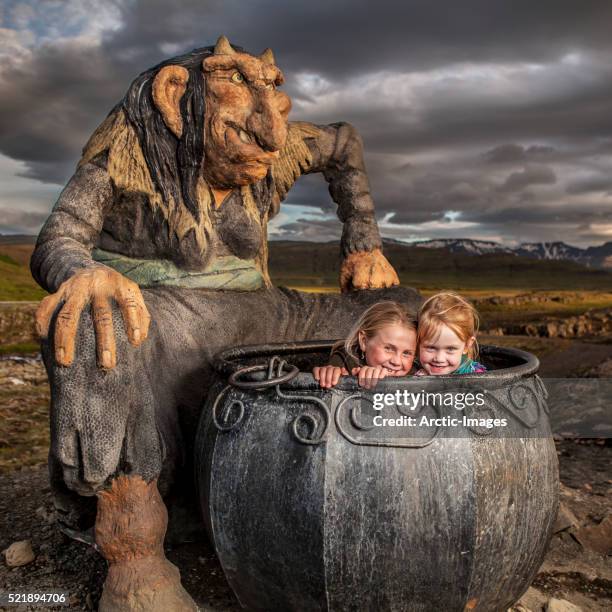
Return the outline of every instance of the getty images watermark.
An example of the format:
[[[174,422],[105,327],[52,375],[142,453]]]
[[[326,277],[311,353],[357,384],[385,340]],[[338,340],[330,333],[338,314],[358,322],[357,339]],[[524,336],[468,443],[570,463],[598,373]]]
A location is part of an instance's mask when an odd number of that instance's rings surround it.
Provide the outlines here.
[[[414,392],[399,389],[392,393],[374,393],[372,397],[372,406],[378,413],[373,416],[372,424],[377,427],[476,427],[490,429],[497,427],[505,427],[509,424],[506,417],[483,417],[469,416],[464,413],[459,416],[438,414],[434,415],[420,414],[424,409],[429,407],[440,408],[452,408],[458,411],[463,411],[467,408],[476,410],[481,409],[487,405],[486,391],[460,393],[454,392],[428,392],[424,390]],[[393,417],[384,417],[382,413],[384,407],[393,407],[402,413]],[[414,412],[416,415],[405,414],[404,411]]]
[[[380,381],[384,388],[372,386],[339,401],[335,417],[338,426],[348,438],[359,443],[379,444],[388,439],[434,437],[470,437],[474,435],[506,438],[549,437],[552,433],[565,438],[612,438],[612,378],[573,378],[559,379],[530,377],[508,380],[484,376],[453,380],[417,381],[413,379]]]

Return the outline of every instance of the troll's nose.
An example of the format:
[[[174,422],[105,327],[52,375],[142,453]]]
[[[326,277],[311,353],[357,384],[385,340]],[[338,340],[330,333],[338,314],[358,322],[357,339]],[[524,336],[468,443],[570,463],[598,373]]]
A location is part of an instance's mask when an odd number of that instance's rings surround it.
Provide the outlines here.
[[[247,125],[249,131],[253,134],[262,148],[267,151],[278,151],[285,145],[288,127],[287,118],[291,105],[289,98],[285,95],[279,95],[272,91],[262,91],[258,97],[255,111],[248,120]]]

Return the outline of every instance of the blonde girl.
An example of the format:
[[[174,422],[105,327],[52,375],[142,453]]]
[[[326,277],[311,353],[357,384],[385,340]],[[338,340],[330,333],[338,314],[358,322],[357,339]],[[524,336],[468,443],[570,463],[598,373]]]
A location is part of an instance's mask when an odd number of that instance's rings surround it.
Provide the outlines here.
[[[441,292],[427,299],[419,311],[417,332],[419,369],[415,375],[451,375],[481,373],[486,371],[486,367],[477,362],[478,348],[476,338],[479,323],[478,314],[473,305],[463,297],[453,292]]]
[[[378,380],[391,376],[406,376],[412,367],[416,352],[417,332],[415,316],[406,306],[392,301],[383,301],[370,306],[361,316],[350,331],[346,340],[335,345],[330,356],[330,365],[314,368],[313,375],[322,388],[330,388],[337,384],[341,376],[350,374],[358,377],[360,385],[371,389]]]

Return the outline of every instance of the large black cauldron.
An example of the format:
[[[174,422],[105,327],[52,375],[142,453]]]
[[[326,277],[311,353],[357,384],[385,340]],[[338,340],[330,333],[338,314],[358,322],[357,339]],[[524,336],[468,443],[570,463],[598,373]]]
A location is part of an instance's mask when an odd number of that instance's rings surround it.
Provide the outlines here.
[[[558,462],[549,427],[544,387],[536,374],[539,364],[533,355],[509,348],[483,347],[480,358],[492,371],[475,376],[406,378],[381,381],[375,392],[405,390],[452,393],[486,388],[486,405],[467,411],[470,417],[505,417],[508,427],[491,430],[479,425],[417,429],[407,438],[391,433],[389,428],[372,427],[371,394],[361,392],[354,378],[346,378],[332,391],[321,391],[309,372],[313,365],[325,363],[331,343],[308,343],[238,348],[220,354],[216,365],[222,381],[211,391],[198,431],[196,463],[200,502],[210,535],[231,587],[244,607],[253,610],[394,610],[506,610],[526,590],[543,559],[558,506]],[[456,407],[436,407],[433,416],[457,416]],[[384,408],[386,415],[414,414],[397,405]]]

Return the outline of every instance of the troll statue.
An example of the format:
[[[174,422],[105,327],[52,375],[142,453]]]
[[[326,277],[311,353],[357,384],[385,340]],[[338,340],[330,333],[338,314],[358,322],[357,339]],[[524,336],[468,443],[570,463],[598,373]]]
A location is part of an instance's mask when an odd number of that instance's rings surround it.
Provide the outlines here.
[[[30,265],[35,279],[50,292],[38,308],[37,324],[51,387],[51,426],[50,473],[57,506],[68,525],[78,520],[82,500],[96,500],[94,532],[97,545],[109,564],[99,610],[196,610],[195,605],[181,584],[178,569],[164,557],[163,543],[168,519],[164,502],[189,473],[194,431],[212,375],[211,361],[218,350],[240,344],[339,337],[366,306],[381,299],[398,299],[417,305],[420,296],[412,290],[396,288],[398,277],[383,255],[358,134],[350,124],[317,125],[287,121],[292,101],[278,88],[284,81],[270,49],[255,57],[221,37],[215,44],[169,60],[139,75],[88,141],[77,168],[40,233]],[[267,269],[267,225],[299,175],[322,171],[343,224],[340,281],[343,294],[308,294],[272,286]]]

